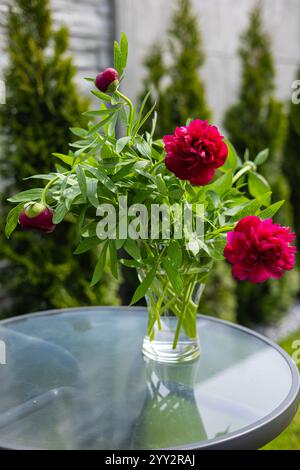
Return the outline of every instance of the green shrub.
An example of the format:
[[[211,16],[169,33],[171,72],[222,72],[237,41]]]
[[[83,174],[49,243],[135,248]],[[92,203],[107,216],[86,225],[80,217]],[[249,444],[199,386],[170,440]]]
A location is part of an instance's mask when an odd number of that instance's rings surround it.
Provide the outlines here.
[[[235,322],[236,318],[237,302],[235,294],[236,284],[231,275],[231,269],[229,265],[224,262],[218,261],[215,265],[211,273],[203,294],[203,298],[201,300],[199,308],[200,313],[217,317],[229,321]]]
[[[289,108],[288,119],[288,129],[287,138],[284,155],[285,157],[284,171],[289,181],[289,185],[291,189],[291,200],[293,208],[295,230],[298,235],[298,249],[300,249],[300,219],[299,215],[300,199],[300,167],[299,163],[300,159],[300,104],[296,104],[291,101]],[[299,68],[296,79],[300,80],[300,68]]]
[[[270,156],[263,168],[263,172],[267,175],[272,187],[274,202],[284,199],[286,202],[283,209],[276,218],[277,221],[286,225],[293,225],[291,206],[289,202],[290,194],[290,187],[283,173],[284,162],[283,157],[283,150],[286,137],[287,122],[283,106],[273,95],[275,74],[269,39],[263,28],[260,9],[257,7],[251,12],[249,29],[241,36],[242,43],[239,53],[242,64],[242,79],[237,103],[228,110],[225,116],[224,122],[229,138],[239,153],[243,154],[247,148],[252,157],[265,148],[269,148]],[[237,290],[238,300],[238,319],[245,324],[253,321],[268,322],[281,317],[293,302],[295,294],[295,283],[297,283],[297,272],[290,272],[278,281],[269,281],[262,285],[253,285],[246,283],[240,283]]]
[[[199,70],[203,65],[205,57],[202,48],[201,37],[196,18],[192,12],[190,0],[178,0],[168,32],[168,46],[166,51],[158,44],[153,46],[151,52],[144,62],[147,70],[147,76],[145,80],[145,91],[152,87],[157,104],[158,117],[156,135],[159,136],[173,132],[174,126],[183,124],[190,118],[208,119],[211,114],[206,102],[204,85],[199,75]],[[170,64],[166,65],[164,58],[166,52],[170,57]],[[154,103],[149,99],[149,107]]]
[[[11,6],[7,18],[7,50],[9,62],[5,75],[7,96],[6,105],[0,107],[1,132],[3,137],[0,159],[1,178],[6,185],[2,193],[1,226],[4,226],[4,216],[7,212],[6,200],[9,195],[30,186],[30,181],[22,180],[32,174],[45,173],[52,170],[57,159],[52,156],[53,152],[68,153],[68,143],[70,139],[70,127],[81,126],[83,122],[82,111],[86,109],[87,102],[80,97],[74,83],[75,70],[70,57],[66,54],[68,43],[68,31],[64,28],[53,30],[48,0],[15,0]],[[73,255],[74,228],[71,220],[57,227],[56,231],[50,236],[17,231],[8,243],[1,230],[0,238],[0,282],[2,290],[12,301],[9,310],[6,314],[17,314],[52,307],[66,307],[89,304],[117,303],[117,284],[107,276],[103,286],[97,290],[90,290],[89,282],[95,261],[95,254],[78,258]]]

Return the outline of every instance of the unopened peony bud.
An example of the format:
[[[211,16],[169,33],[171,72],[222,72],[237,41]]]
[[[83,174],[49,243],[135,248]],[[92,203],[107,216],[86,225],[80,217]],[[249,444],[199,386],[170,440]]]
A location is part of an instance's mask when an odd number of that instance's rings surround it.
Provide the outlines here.
[[[22,212],[19,217],[19,222],[21,226],[24,230],[37,230],[46,233],[50,233],[55,230],[56,226],[52,221],[53,215],[53,211],[44,205],[40,203],[28,203]]]
[[[118,72],[113,68],[107,68],[102,72],[98,74],[95,80],[95,84],[98,89],[103,92],[107,92],[107,91],[111,92],[115,91],[117,87],[119,84],[119,79]]]

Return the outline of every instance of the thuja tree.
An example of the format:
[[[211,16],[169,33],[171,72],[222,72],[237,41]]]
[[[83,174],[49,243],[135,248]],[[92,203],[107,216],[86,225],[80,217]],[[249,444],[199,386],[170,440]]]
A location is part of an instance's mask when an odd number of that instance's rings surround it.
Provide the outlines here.
[[[86,105],[80,97],[74,83],[75,70],[70,57],[66,54],[68,43],[68,31],[64,28],[53,30],[48,0],[15,0],[9,10],[7,18],[7,51],[9,62],[5,75],[7,96],[6,105],[0,107],[1,133],[4,139],[0,158],[2,186],[6,184],[2,193],[2,214],[7,213],[6,200],[9,195],[22,188],[30,187],[30,180],[23,180],[31,175],[48,172],[54,166],[52,152],[59,150],[62,154],[67,152],[70,139],[70,127],[83,125],[82,111]],[[50,237],[16,232],[8,244],[1,229],[0,254],[1,259],[0,280],[1,288],[11,300],[9,313],[17,314],[49,307],[67,307],[85,304],[114,303],[116,298],[116,283],[104,281],[99,289],[90,290],[88,275],[94,263],[95,255],[89,254],[80,260],[72,254],[73,249],[70,240],[74,238],[74,228],[71,218]],[[60,166],[64,166],[65,162],[56,159]]]
[[[291,200],[293,208],[295,230],[298,235],[298,248],[300,248],[300,221],[299,217],[300,197],[300,169],[299,160],[300,138],[300,104],[299,100],[300,94],[299,90],[300,78],[300,67],[296,78],[299,82],[298,89],[295,89],[289,108],[288,119],[288,129],[287,138],[284,155],[285,155],[285,160],[284,171],[289,181],[289,184],[291,188]]]
[[[241,38],[241,46],[239,52],[242,65],[242,76],[238,99],[237,103],[232,106],[225,115],[224,125],[228,132],[229,137],[239,154],[248,153],[253,157],[263,148],[268,148],[270,153],[269,158],[262,169],[263,173],[268,173],[275,201],[284,199],[287,203],[284,210],[280,211],[277,220],[287,225],[292,224],[291,208],[288,203],[290,195],[289,186],[283,174],[283,151],[286,135],[286,118],[282,104],[274,96],[274,84],[275,74],[269,39],[263,28],[260,8],[256,7],[251,13],[249,27]],[[260,321],[267,322],[278,318],[285,313],[293,300],[297,284],[296,273],[290,273],[276,284],[272,280],[264,285],[240,285],[237,290],[238,296],[238,315],[241,322]],[[260,176],[259,180],[253,181],[253,185],[266,185],[266,181]],[[265,158],[263,153],[261,159]]]
[[[197,17],[193,14],[190,0],[178,0],[168,32],[167,51],[159,45],[154,46],[145,61],[147,75],[145,81],[145,89],[153,88],[152,104],[156,99],[158,116],[156,135],[162,135],[172,132],[174,125],[184,122],[190,118],[197,118],[206,119],[210,117],[210,111],[206,102],[204,85],[200,77],[199,72],[205,60],[200,32],[197,21]],[[166,66],[164,58],[166,52],[170,58],[170,62]]]
[[[197,19],[192,11],[190,0],[178,0],[176,9],[172,18],[168,33],[168,47],[165,51],[160,44],[154,45],[145,60],[146,76],[144,83],[145,89],[140,96],[144,96],[146,91],[152,87],[152,98],[148,102],[148,110],[152,107],[155,101],[158,115],[155,135],[159,136],[173,132],[175,127],[191,118],[209,119],[211,115],[205,96],[205,89],[199,73],[204,63],[205,58],[202,46],[202,41]],[[224,262],[220,262],[216,270],[212,270],[200,307],[202,312],[231,320],[235,320],[236,302],[234,293],[235,284],[230,274],[230,268]],[[170,56],[170,65],[165,63],[165,54]]]

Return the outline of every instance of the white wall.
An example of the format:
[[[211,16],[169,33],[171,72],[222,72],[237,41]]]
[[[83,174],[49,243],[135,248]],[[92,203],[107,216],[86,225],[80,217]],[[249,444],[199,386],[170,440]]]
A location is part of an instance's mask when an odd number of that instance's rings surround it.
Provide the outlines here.
[[[113,4],[111,0],[50,0],[53,14],[53,18],[55,26],[62,24],[68,26],[70,33],[70,50],[74,57],[74,61],[78,71],[77,80],[81,87],[91,87],[82,77],[89,76],[95,76],[97,72],[110,64],[114,28],[112,12]],[[0,0],[0,77],[6,62],[6,56],[4,52],[5,42],[5,35],[3,27],[5,20],[5,14],[10,0]]]
[[[247,27],[249,10],[255,4],[255,0],[193,0],[194,10],[198,15],[206,57],[205,65],[201,72],[206,85],[208,102],[215,113],[214,120],[217,124],[221,123],[224,111],[235,99],[238,88],[240,73],[240,65],[236,52],[239,45],[239,34]],[[117,20],[116,29],[118,33],[123,30],[128,35],[130,46],[130,52],[127,77],[124,81],[124,90],[134,97],[138,93],[137,84],[139,84],[144,72],[141,65],[146,52],[153,42],[164,39],[175,0],[116,0],[117,10]],[[300,0],[261,0],[265,25],[271,36],[277,74],[277,94],[280,98],[285,99],[290,96],[291,86],[297,66],[300,62]]]
[[[97,72],[108,65],[112,65],[111,49],[114,32],[118,38],[122,30],[128,35],[130,48],[127,74],[123,87],[130,96],[135,97],[139,93],[144,72],[142,65],[143,60],[152,43],[158,40],[164,40],[175,0],[51,0],[55,24],[66,24],[71,30],[71,48],[78,70],[78,81],[82,87],[90,87],[88,83],[82,80],[82,76],[95,76]],[[249,10],[254,5],[256,0],[193,0],[194,10],[198,15],[206,57],[206,61],[201,73],[205,82],[209,104],[215,113],[214,120],[217,124],[221,123],[224,110],[235,100],[240,76],[240,65],[236,52],[239,45],[239,34],[247,27]],[[277,74],[277,95],[284,100],[290,95],[291,86],[297,66],[300,62],[300,0],[261,0],[266,28],[271,34]],[[3,49],[5,36],[3,29],[5,6],[11,0],[0,0],[0,78],[6,59]],[[114,4],[116,12],[116,25],[113,18]]]

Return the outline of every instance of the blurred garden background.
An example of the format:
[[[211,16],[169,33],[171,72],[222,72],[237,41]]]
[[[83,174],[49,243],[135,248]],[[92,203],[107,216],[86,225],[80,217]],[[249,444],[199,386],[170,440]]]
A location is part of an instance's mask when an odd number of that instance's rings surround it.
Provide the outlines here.
[[[0,179],[1,195],[0,218],[0,318],[47,309],[91,305],[128,304],[137,281],[131,271],[122,271],[119,282],[107,273],[99,287],[90,288],[90,278],[98,252],[82,256],[73,255],[74,228],[71,219],[60,225],[52,236],[16,231],[10,241],[6,240],[3,229],[8,209],[7,196],[31,186],[30,175],[48,172],[56,163],[53,152],[65,153],[72,137],[69,128],[83,125],[82,113],[91,104],[90,82],[83,81],[83,77],[93,77],[104,68],[113,65],[112,50],[113,39],[123,31],[128,35],[130,49],[127,74],[122,84],[123,90],[137,102],[141,100],[148,88],[152,88],[152,102],[157,101],[158,121],[157,134],[172,132],[176,125],[184,124],[188,118],[201,118],[219,126],[241,155],[253,155],[268,147],[270,156],[262,171],[271,182],[274,202],[284,199],[286,203],[276,217],[280,223],[293,226],[300,235],[300,104],[292,103],[293,82],[300,78],[300,4],[298,0],[131,0],[0,0],[0,79],[5,87],[5,101],[0,106]],[[271,280],[261,285],[238,283],[232,279],[229,266],[222,261],[209,279],[200,309],[204,313],[260,329],[282,344],[291,354],[293,341],[300,338],[299,270],[288,272],[280,281]],[[300,418],[299,413],[293,425],[268,448],[300,449]]]

